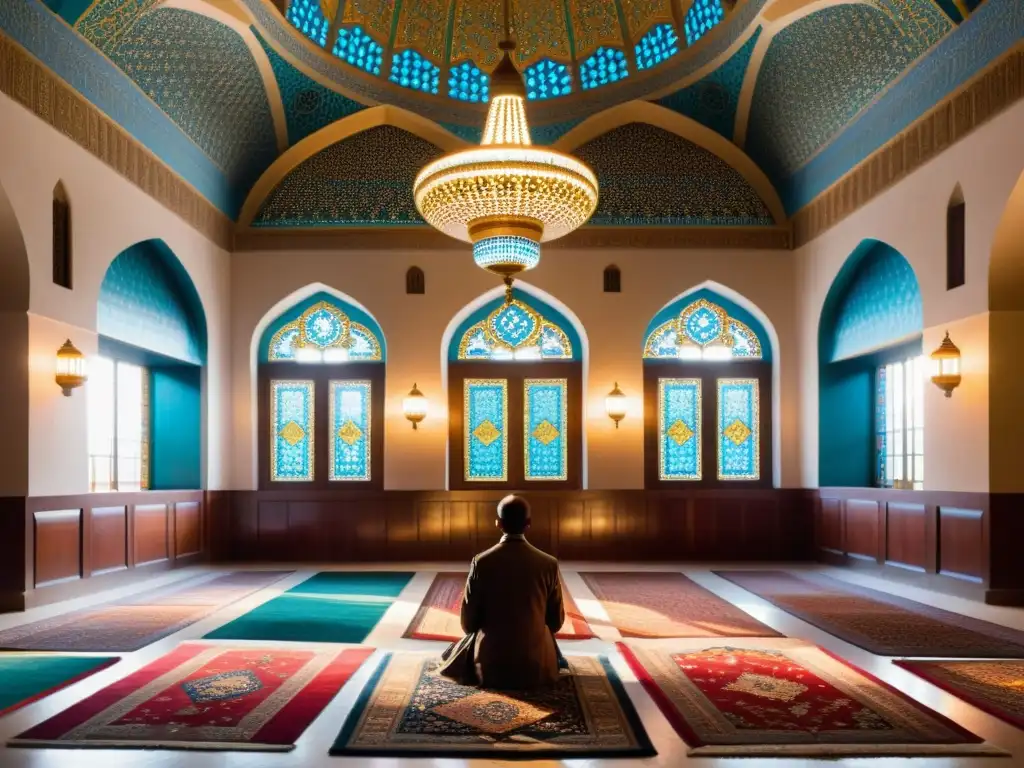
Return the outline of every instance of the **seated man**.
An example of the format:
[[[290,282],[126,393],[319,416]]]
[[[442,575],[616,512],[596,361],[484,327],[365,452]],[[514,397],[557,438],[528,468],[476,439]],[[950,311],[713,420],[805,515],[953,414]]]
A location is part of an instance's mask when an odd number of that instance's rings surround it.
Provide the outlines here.
[[[530,524],[530,507],[525,499],[510,494],[498,504],[496,526],[504,532],[499,543],[473,559],[467,581],[461,611],[461,624],[466,636],[447,650],[439,673],[462,684],[502,689],[528,689],[552,684],[558,679],[560,658],[554,635],[561,627],[565,619],[557,560],[528,543],[524,535]]]

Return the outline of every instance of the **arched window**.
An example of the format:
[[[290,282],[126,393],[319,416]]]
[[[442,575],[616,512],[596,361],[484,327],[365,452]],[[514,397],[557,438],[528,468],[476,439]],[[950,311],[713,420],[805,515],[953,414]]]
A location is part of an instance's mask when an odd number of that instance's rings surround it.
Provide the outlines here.
[[[326,47],[328,29],[337,7],[337,2],[331,3],[330,18],[326,16],[320,0],[292,0],[288,8],[287,17],[290,23],[313,42],[321,47]]]
[[[437,66],[414,50],[407,49],[402,51],[393,53],[390,73],[389,77],[390,81],[403,87],[434,95],[438,93],[440,70]]]
[[[529,100],[542,100],[570,94],[572,90],[572,78],[568,65],[545,58],[527,67],[524,71],[524,80]]]
[[[650,324],[644,343],[645,439],[645,475],[647,488],[670,487],[680,483],[710,487],[771,487],[771,438],[772,366],[767,338],[761,325],[749,312],[707,289],[691,294],[663,309]]]
[[[724,10],[721,0],[694,0],[684,19],[684,26],[688,45],[692,45],[724,19]]]
[[[283,483],[311,488],[332,488],[340,485],[382,488],[384,372],[385,346],[379,326],[367,313],[327,293],[318,293],[288,310],[267,327],[260,341],[259,390],[260,487],[265,488],[283,487]]]
[[[955,188],[947,207],[946,218],[946,250],[947,272],[947,291],[964,285],[966,281],[965,266],[965,238],[966,234],[965,223],[965,203],[959,183]]]
[[[450,489],[581,488],[582,430],[582,365],[580,340],[571,323],[552,307],[522,291],[514,290],[509,298],[495,300],[478,309],[459,325],[450,342],[448,367],[449,407]]]
[[[65,189],[62,183],[58,182],[54,189],[52,211],[52,254],[53,282],[57,285],[68,289],[72,289],[72,250],[70,206]]]

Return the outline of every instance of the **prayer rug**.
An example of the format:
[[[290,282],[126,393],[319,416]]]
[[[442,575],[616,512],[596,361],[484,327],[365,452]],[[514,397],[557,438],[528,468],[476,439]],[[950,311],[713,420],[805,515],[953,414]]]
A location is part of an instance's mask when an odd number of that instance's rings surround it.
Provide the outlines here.
[[[120,658],[71,656],[27,653],[0,653],[0,717],[28,705],[116,663]]]
[[[974,661],[926,661],[898,660],[894,663],[908,670],[977,708],[1024,730],[1024,660]]]
[[[129,596],[125,598],[0,631],[0,648],[26,650],[101,652],[126,652],[135,651],[204,619],[218,610],[276,582],[292,572],[286,571],[242,571],[229,573],[198,583],[191,579],[185,584],[174,584]]]
[[[696,756],[800,756],[836,758],[856,756],[1006,755],[946,718],[913,701],[885,683],[818,648],[795,641],[770,641],[759,647],[709,647],[692,641],[665,648],[619,644],[620,651],[661,711]]]
[[[320,572],[298,585],[206,635],[203,639],[255,640],[311,642],[362,643],[407,584],[414,573],[361,571],[357,572]]]
[[[424,654],[387,655],[363,690],[331,750],[330,755],[361,756],[481,758],[499,760],[573,759],[587,757],[642,757],[656,754],[620,681],[605,657],[569,656],[569,668],[554,686],[535,692],[504,692],[459,685],[436,674],[438,659]]]
[[[287,751],[372,652],[370,648],[318,650],[251,648],[243,649],[185,643],[176,650],[16,737],[8,745],[36,747],[152,748]]]
[[[958,614],[836,579],[819,573],[793,574],[781,571],[714,571],[720,576],[761,597],[787,612],[843,640],[878,655],[889,656],[997,658],[1024,658],[1024,632]]]
[[[699,585],[681,573],[675,572],[593,572],[579,574],[604,607],[613,625],[625,638],[728,637],[781,637],[779,633],[760,622],[744,611]]]
[[[460,620],[460,611],[467,573],[443,572],[436,575],[404,637],[423,640],[453,641],[463,636]],[[589,625],[580,611],[563,581],[561,586],[566,618],[561,630],[555,635],[559,639],[588,639],[594,637]]]

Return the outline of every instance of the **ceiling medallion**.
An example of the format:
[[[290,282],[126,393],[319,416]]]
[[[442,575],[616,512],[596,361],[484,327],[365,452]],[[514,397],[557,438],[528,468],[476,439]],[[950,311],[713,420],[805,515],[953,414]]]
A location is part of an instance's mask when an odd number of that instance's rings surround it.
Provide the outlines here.
[[[592,170],[574,157],[551,149],[533,148],[525,111],[526,92],[522,78],[509,56],[515,45],[510,39],[507,2],[505,10],[505,39],[500,45],[504,55],[491,75],[490,92],[491,98],[481,146],[447,155],[427,165],[416,178],[413,192],[418,211],[430,225],[451,237],[472,243],[475,263],[506,280],[506,303],[512,303],[510,286],[515,275],[536,266],[540,258],[540,242],[558,239],[583,225],[595,211],[598,199],[598,182]]]

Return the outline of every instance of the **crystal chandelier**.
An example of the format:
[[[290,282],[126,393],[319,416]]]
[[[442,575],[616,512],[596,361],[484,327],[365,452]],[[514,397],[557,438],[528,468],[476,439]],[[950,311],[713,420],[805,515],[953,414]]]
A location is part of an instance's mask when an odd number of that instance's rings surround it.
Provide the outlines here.
[[[473,256],[477,265],[505,279],[507,297],[510,301],[513,277],[536,266],[540,258],[540,243],[562,237],[585,223],[596,209],[599,183],[588,166],[568,154],[532,146],[525,110],[525,86],[509,55],[516,45],[510,40],[508,0],[505,4],[505,40],[499,45],[505,54],[491,76],[491,100],[480,147],[447,155],[424,167],[414,182],[414,197],[418,211],[431,226],[448,235],[473,244]]]

